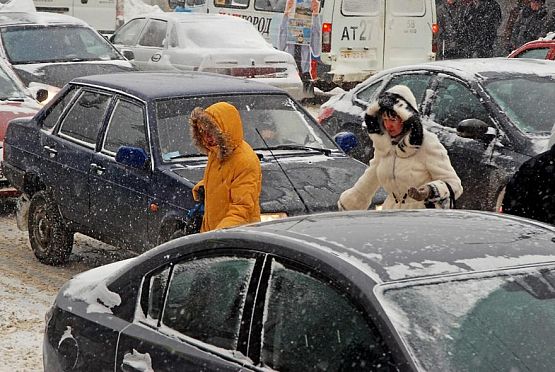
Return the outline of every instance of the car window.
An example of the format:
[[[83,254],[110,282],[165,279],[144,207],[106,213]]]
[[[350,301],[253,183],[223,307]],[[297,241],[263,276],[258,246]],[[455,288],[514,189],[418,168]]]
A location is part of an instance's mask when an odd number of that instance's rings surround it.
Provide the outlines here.
[[[115,154],[120,146],[127,146],[141,148],[150,153],[147,140],[145,126],[145,116],[142,104],[137,104],[124,100],[118,100],[112,113],[104,141],[103,149],[111,153]]]
[[[341,5],[341,10],[344,15],[351,16],[360,16],[371,15],[375,14],[379,11],[380,3],[378,0],[342,0]]]
[[[494,126],[487,111],[478,98],[465,84],[453,79],[446,78],[440,81],[435,94],[435,98],[431,106],[431,118],[438,124],[452,128],[456,128],[461,121],[467,119],[478,119],[484,121],[487,125]]]
[[[414,95],[419,106],[421,105],[426,93],[426,89],[428,88],[432,75],[428,73],[421,73],[419,74],[405,74],[394,76],[388,83],[384,90],[386,90],[396,85],[405,85],[410,88]]]
[[[358,92],[356,97],[360,100],[367,102],[371,102],[370,101],[373,97],[373,96],[377,89],[381,86],[382,82],[383,81],[378,81],[366,87]]]
[[[213,19],[214,27],[221,29],[225,29],[226,33],[206,32],[206,29],[199,27],[199,24],[195,22],[179,23],[178,33],[186,45],[191,45],[206,48],[217,48],[230,49],[241,48],[252,49],[269,48],[268,44],[257,29],[251,23],[236,19],[233,16],[228,18]],[[204,27],[210,27],[205,23]],[[226,74],[234,75],[231,72]],[[207,71],[210,72],[219,72],[217,71]]]
[[[112,39],[112,44],[130,45],[134,45],[137,43],[137,39],[140,32],[143,28],[147,21],[145,18],[138,19],[132,20],[126,24],[119,30],[115,34]]]
[[[493,272],[474,277],[451,278],[447,281],[438,280],[434,282],[412,284],[402,287],[395,285],[387,289],[378,297],[393,324],[424,370],[435,371],[543,371],[552,370],[555,363],[555,355],[552,350],[555,339],[555,277],[553,269],[534,267],[511,272]]]
[[[533,49],[529,49],[524,51],[516,56],[514,57],[517,58],[525,58],[542,59],[546,59],[547,54],[548,54],[550,49],[548,48],[535,48]]]
[[[143,321],[151,322],[155,322],[155,327],[161,319],[165,291],[168,282],[170,269],[167,267],[154,273],[147,277],[143,284],[141,299],[141,304],[142,314],[144,318]]]
[[[424,16],[426,9],[426,0],[389,0],[388,3],[392,16]]]
[[[111,97],[110,95],[103,94],[96,92],[84,91],[69,110],[62,122],[60,129],[60,134],[94,145],[96,141],[99,129],[102,125],[106,110]]]
[[[283,12],[285,8],[286,0],[255,0],[254,5],[254,6],[256,10],[267,11],[283,13]]]
[[[159,20],[151,19],[147,25],[139,41],[139,45],[144,46],[161,48],[164,47],[165,37],[166,39],[167,22]]]
[[[50,26],[24,27],[13,27],[2,31],[1,35],[4,47],[11,63],[18,64],[89,60],[102,60],[121,59],[121,57],[109,42],[99,35],[93,30],[86,27],[74,26]]]
[[[51,130],[57,123],[60,117],[65,109],[71,101],[75,95],[78,90],[77,88],[73,86],[61,97],[58,100],[58,101],[51,106],[42,121],[42,128],[46,130]]]
[[[245,302],[248,287],[255,260],[254,258],[229,257],[218,257],[216,258],[203,258],[176,264],[172,273],[163,315],[163,324],[183,334],[212,345],[231,350],[235,350],[237,346],[241,316]]]
[[[264,317],[261,362],[275,370],[292,371],[388,370],[388,353],[382,339],[368,324],[361,312],[351,303],[347,297],[331,286],[328,281],[323,281],[301,272],[288,268],[277,262],[273,262]]]
[[[249,0],[213,0],[216,7],[221,7],[240,8],[247,8],[249,4]]]
[[[337,149],[337,145],[324,133],[322,128],[303,112],[297,103],[286,95],[279,94],[269,95],[251,95],[244,94],[232,96],[219,96],[195,98],[178,98],[159,101],[156,104],[156,116],[159,144],[162,158],[167,161],[174,159],[183,160],[187,155],[198,154],[199,150],[194,145],[188,129],[184,124],[188,122],[189,115],[195,107],[207,107],[216,102],[225,101],[235,106],[240,113],[242,121],[245,140],[255,149],[265,149],[267,145],[271,147],[286,144],[333,149]]]

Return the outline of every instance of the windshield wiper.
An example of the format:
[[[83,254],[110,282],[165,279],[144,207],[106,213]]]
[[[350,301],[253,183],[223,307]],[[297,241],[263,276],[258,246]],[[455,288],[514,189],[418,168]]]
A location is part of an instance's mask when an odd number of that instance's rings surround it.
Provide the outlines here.
[[[322,148],[302,145],[294,144],[283,144],[281,145],[271,146],[267,147],[263,147],[255,148],[254,150],[262,151],[263,150],[311,150],[320,152],[327,156],[331,154],[332,150],[327,148]]]
[[[169,157],[170,158],[165,160],[173,160],[183,158],[181,159],[196,157],[205,157],[208,155],[204,154],[180,154],[176,155]]]
[[[25,99],[22,97],[0,97],[0,101],[11,101],[24,102]]]

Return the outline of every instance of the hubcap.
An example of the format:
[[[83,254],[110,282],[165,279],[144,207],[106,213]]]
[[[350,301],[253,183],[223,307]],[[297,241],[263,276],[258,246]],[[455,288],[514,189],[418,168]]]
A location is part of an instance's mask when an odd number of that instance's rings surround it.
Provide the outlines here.
[[[35,222],[34,235],[37,242],[38,242],[42,251],[46,250],[51,240],[52,234],[52,228],[51,223],[45,210],[42,208],[35,212],[35,217],[34,215]]]

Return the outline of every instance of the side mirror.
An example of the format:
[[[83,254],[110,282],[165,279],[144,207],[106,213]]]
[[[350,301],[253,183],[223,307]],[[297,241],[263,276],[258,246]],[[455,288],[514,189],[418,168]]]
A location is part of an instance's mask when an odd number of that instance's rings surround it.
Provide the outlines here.
[[[358,140],[354,134],[355,133],[349,132],[338,132],[333,138],[336,143],[344,152],[348,154],[350,152],[358,145]]]
[[[125,49],[121,51],[123,55],[127,60],[134,60],[134,52],[130,50]]]
[[[145,150],[141,148],[123,146],[118,149],[116,156],[116,162],[135,168],[140,169],[146,169],[149,162],[149,158]]]
[[[461,137],[466,138],[477,139],[481,139],[485,138],[486,134],[488,133],[489,127],[486,123],[481,120],[477,119],[465,119],[460,122],[457,126],[457,134]]]
[[[49,94],[48,90],[44,89],[38,89],[35,94],[35,99],[40,103],[44,102],[47,98],[48,98]]]

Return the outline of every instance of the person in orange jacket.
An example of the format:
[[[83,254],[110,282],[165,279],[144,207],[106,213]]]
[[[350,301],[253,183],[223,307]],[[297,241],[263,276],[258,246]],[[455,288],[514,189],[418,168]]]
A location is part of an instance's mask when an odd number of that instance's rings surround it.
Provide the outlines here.
[[[248,223],[260,221],[260,206],[259,201],[262,176],[259,158],[250,146],[243,138],[243,127],[239,111],[232,105],[226,102],[218,102],[205,109],[198,107],[192,111],[189,120],[191,136],[199,150],[209,155],[203,178],[192,190],[194,199],[199,201],[199,189],[204,186],[204,214],[201,232],[230,227]]]

